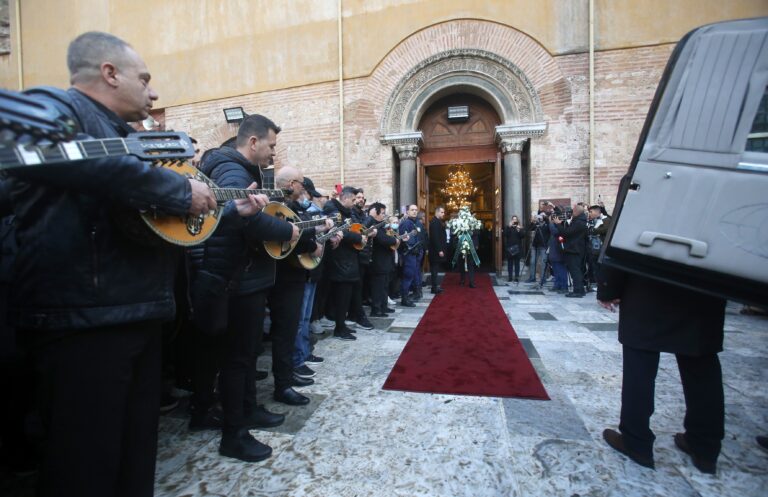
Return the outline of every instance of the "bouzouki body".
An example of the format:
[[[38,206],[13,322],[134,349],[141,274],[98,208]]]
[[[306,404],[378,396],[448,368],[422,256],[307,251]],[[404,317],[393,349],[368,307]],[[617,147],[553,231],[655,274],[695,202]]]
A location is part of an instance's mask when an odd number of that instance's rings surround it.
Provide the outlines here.
[[[182,246],[192,246],[202,243],[212,235],[218,225],[223,209],[223,205],[219,204],[213,211],[206,215],[194,215],[188,214],[184,216],[154,215],[154,213],[142,212],[141,217],[150,229],[157,235],[169,243]],[[215,184],[206,176],[191,164],[181,161],[164,161],[156,163],[156,167],[161,167],[172,171],[189,179],[193,179],[205,183],[211,188],[216,188]]]

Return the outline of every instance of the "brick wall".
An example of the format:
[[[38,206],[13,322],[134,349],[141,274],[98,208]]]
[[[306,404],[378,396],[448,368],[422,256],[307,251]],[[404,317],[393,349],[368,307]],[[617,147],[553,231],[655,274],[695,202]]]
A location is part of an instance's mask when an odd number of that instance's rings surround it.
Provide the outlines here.
[[[454,48],[477,48],[490,51],[506,58],[522,69],[537,91],[548,128],[544,136],[532,140],[530,154],[532,207],[538,198],[569,197],[576,201],[588,200],[589,165],[588,92],[588,55],[580,54],[553,57],[533,39],[514,29],[487,21],[461,20],[437,24],[414,34],[402,42],[383,59],[369,77],[344,81],[344,175],[346,183],[365,187],[368,200],[381,200],[389,206],[393,202],[395,165],[391,148],[380,144],[379,137],[382,113],[392,91],[405,73],[430,55]],[[314,85],[241,96],[166,109],[165,116],[168,128],[188,131],[205,148],[215,146],[236,132],[236,127],[225,123],[222,108],[241,105],[248,113],[263,113],[284,128],[278,139],[277,167],[286,164],[298,166],[320,187],[330,188],[340,180],[339,160],[338,83],[331,82]],[[628,166],[657,84],[673,45],[597,52],[595,64],[595,194],[600,193],[608,206],[612,208],[618,183]]]

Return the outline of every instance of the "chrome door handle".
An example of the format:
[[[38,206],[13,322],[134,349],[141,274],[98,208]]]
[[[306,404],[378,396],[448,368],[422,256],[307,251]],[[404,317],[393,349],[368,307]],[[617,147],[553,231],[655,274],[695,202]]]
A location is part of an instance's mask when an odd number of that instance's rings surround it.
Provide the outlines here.
[[[649,231],[645,231],[639,235],[638,244],[642,246],[649,247],[658,239],[670,242],[689,246],[689,255],[695,257],[703,258],[707,255],[708,247],[707,243],[703,241],[693,239],[670,234]]]

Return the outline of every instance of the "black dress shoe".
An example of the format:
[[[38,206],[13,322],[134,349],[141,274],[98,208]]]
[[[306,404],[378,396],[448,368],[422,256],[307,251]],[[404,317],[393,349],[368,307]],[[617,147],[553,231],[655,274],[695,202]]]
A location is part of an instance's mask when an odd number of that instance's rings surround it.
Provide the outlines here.
[[[389,315],[385,313],[377,310],[377,311],[372,312],[370,313],[370,317],[374,317],[381,318],[386,317]]]
[[[384,309],[384,313],[388,314],[392,314],[396,312],[395,309],[394,309],[387,307]]]
[[[431,291],[432,294],[439,294],[443,292],[445,290],[440,287],[436,288],[433,288]]]
[[[402,300],[400,305],[404,307],[415,307],[415,305],[410,299],[404,298]]]
[[[291,385],[295,387],[302,387],[311,385],[315,383],[313,379],[309,378],[304,378],[299,376],[295,374],[293,374],[292,378]]]
[[[648,468],[655,469],[655,465],[652,457],[643,456],[631,451],[625,446],[622,434],[612,429],[607,429],[603,431],[603,438],[609,446],[628,457],[635,462],[640,465]]]
[[[260,381],[266,379],[268,376],[268,371],[257,370],[254,376],[255,380],[256,381]]]
[[[275,391],[273,397],[275,401],[283,403],[288,405],[299,406],[308,404],[311,400],[309,398],[297,392],[292,388],[288,388],[280,391]]]
[[[191,411],[191,415],[188,427],[189,431],[195,432],[207,430],[220,430],[223,425],[221,409],[215,408],[197,407],[193,404],[190,409]]]
[[[245,428],[235,430],[227,429],[223,431],[219,449],[219,453],[224,456],[233,458],[248,462],[256,462],[264,460],[271,456],[272,452],[272,448],[255,439]]]
[[[245,425],[248,429],[265,428],[275,427],[281,425],[285,420],[285,415],[282,414],[272,413],[262,406],[257,406],[250,414],[246,415]]]
[[[679,449],[690,456],[695,467],[703,473],[710,474],[716,474],[716,461],[707,461],[694,454],[689,445],[683,433],[678,433],[674,435],[674,443]]]
[[[586,295],[582,293],[572,292],[570,292],[565,294],[565,297],[572,298],[582,298]]]
[[[476,285],[474,283],[470,283],[469,286],[469,288],[476,288]]]

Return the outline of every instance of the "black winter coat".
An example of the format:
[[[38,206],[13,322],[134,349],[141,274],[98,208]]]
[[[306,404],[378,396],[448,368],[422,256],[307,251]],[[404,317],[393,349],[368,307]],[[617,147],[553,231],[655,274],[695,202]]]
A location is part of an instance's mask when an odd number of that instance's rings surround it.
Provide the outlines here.
[[[447,245],[445,227],[442,221],[436,217],[435,217],[430,221],[429,232],[429,253],[430,261],[437,262],[445,262],[448,255],[448,249]],[[439,252],[443,252],[443,257],[439,257]]]
[[[604,266],[598,288],[597,299],[603,301],[621,299],[619,307],[619,340],[623,345],[637,349],[697,356],[715,353],[722,351],[725,308],[726,302],[721,299],[609,267]]]
[[[586,215],[582,214],[571,220],[570,224],[563,223],[558,226],[558,231],[565,237],[564,249],[564,253],[569,254],[577,254],[584,257],[586,246],[586,236],[587,232]]]
[[[373,274],[388,274],[395,269],[394,254],[394,248],[397,243],[396,237],[389,235],[385,229],[380,229],[373,241],[373,252],[371,265],[369,271]]]
[[[328,245],[324,258],[324,271],[327,276],[329,281],[336,282],[355,282],[359,280],[359,257],[357,251],[353,245],[362,242],[362,235],[349,231],[345,231],[341,242],[336,249],[332,249]],[[325,205],[323,211],[328,217],[337,213],[341,214],[341,218],[340,222],[344,222],[351,217],[351,210],[345,207],[336,199],[331,199]]]
[[[518,230],[514,227],[507,226],[504,228],[503,237],[504,245],[505,249],[515,246],[519,246],[521,247],[518,253],[518,255],[522,254],[522,241],[525,236],[525,232],[522,228]],[[507,253],[506,249],[504,253]]]
[[[205,243],[190,250],[192,273],[192,295],[193,301],[206,295],[220,295],[226,290],[231,295],[245,295],[267,289],[274,284],[276,271],[275,261],[264,250],[261,242],[265,240],[289,241],[293,233],[291,224],[261,212],[248,218],[239,217],[233,201],[225,205],[217,229]],[[246,188],[255,181],[262,186],[261,171],[234,148],[223,147],[210,153],[200,170],[222,188]]]
[[[115,212],[130,215],[138,209],[154,210],[173,215],[185,215],[191,203],[191,187],[185,178],[170,171],[154,167],[130,155],[29,169],[13,173],[10,183],[16,221],[16,233],[19,249],[13,271],[11,320],[17,328],[52,330],[78,329],[109,326],[148,320],[171,320],[175,313],[173,286],[180,249],[157,239],[153,244],[141,243],[125,234],[122,224],[113,217]],[[75,120],[86,137],[103,138],[124,137],[134,130],[110,110],[74,89],[39,88],[30,91],[32,96],[48,102]]]

